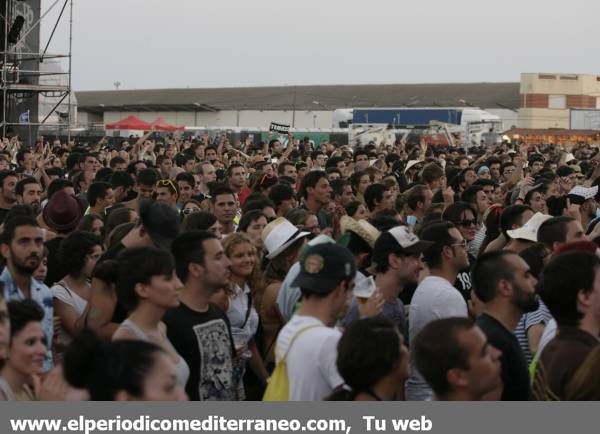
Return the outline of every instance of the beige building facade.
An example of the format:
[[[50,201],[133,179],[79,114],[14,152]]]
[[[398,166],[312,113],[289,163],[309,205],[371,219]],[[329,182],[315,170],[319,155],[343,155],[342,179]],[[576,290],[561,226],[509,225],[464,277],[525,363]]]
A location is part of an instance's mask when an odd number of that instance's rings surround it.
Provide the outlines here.
[[[549,73],[521,73],[520,91],[519,126],[523,128],[539,129],[554,128],[571,128],[571,112],[578,109],[591,110],[600,109],[600,75]]]

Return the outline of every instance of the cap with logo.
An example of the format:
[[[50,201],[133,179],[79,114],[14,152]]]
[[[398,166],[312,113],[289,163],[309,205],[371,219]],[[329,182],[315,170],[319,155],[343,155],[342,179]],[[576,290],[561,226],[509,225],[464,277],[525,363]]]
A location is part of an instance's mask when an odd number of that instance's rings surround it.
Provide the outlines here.
[[[575,186],[568,194],[569,201],[573,204],[580,205],[584,203],[586,200],[594,198],[598,193],[598,185],[591,187]]]
[[[301,288],[306,291],[326,295],[335,289],[342,280],[351,280],[355,277],[356,271],[356,264],[355,259],[350,250],[336,244],[326,243],[314,246],[307,250],[300,263],[300,272],[292,284],[292,286]]]
[[[386,264],[389,253],[397,253],[407,255],[413,255],[422,253],[434,244],[433,242],[421,240],[405,226],[397,226],[382,234],[377,240],[373,252],[373,262],[376,264]]]

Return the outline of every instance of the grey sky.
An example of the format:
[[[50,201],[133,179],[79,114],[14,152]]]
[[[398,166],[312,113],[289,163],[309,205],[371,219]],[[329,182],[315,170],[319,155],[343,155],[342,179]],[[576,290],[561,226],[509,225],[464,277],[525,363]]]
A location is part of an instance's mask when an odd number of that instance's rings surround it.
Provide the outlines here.
[[[555,72],[600,73],[600,58],[595,45],[600,38],[600,27],[596,22],[600,12],[600,3],[587,0],[556,1],[500,0],[495,2],[470,0],[422,0],[416,3],[405,0],[299,0],[294,2],[285,0],[74,0],[73,85],[76,90],[112,89],[115,81],[122,82],[121,88],[218,87],[305,84],[402,83],[493,81],[518,81],[520,72]],[[65,49],[66,21],[53,45],[54,51]],[[46,21],[42,33],[48,35],[50,23]],[[44,10],[55,0],[42,0]]]

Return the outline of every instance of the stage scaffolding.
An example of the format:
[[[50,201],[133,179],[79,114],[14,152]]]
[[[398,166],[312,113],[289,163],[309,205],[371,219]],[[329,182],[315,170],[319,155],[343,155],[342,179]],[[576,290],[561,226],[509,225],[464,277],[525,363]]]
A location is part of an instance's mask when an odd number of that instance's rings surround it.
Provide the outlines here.
[[[0,0],[6,4],[4,16],[4,4],[0,13],[0,24],[4,29],[0,56],[1,68],[0,83],[2,95],[2,117],[1,121],[2,137],[17,130],[29,132],[29,144],[33,144],[37,137],[37,131],[41,128],[56,131],[55,134],[66,136],[69,141],[71,137],[72,98],[71,79],[72,58],[73,0],[53,0],[47,10],[41,12],[41,0]],[[55,36],[57,27],[68,19],[68,53],[49,53],[48,49]],[[62,63],[67,58],[67,71],[40,71],[40,65],[47,60]],[[51,110],[42,118],[38,114],[40,96],[56,101]],[[52,29],[47,41],[42,41],[39,35],[42,23],[51,20]],[[26,15],[24,19],[26,24],[18,36],[9,34],[16,20],[22,20],[24,10]],[[48,17],[50,12],[61,8],[56,20]],[[57,111],[66,100],[67,104],[66,114]],[[28,101],[30,106],[29,110],[19,113],[23,107],[27,107]],[[34,46],[26,40],[40,42]],[[48,121],[52,118],[57,118],[56,122]]]

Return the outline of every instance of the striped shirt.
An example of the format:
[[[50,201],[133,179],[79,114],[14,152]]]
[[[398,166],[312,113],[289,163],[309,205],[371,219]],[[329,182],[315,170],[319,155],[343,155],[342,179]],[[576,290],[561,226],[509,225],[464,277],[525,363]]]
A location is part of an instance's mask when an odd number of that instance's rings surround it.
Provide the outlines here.
[[[527,333],[529,328],[535,325],[541,324],[545,325],[553,318],[545,304],[540,300],[539,308],[535,311],[524,314],[519,321],[514,331],[514,334],[517,339],[525,357],[527,364],[530,364],[534,356],[534,353],[532,353],[529,345],[528,335]]]
[[[486,235],[486,228],[483,224],[477,231],[475,235],[473,240],[469,244],[468,249],[468,253],[475,257],[475,258],[479,255],[479,251],[485,239]]]

